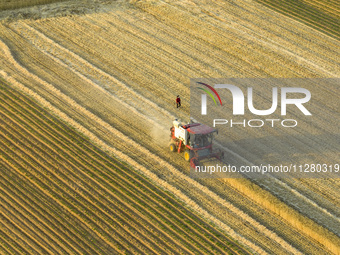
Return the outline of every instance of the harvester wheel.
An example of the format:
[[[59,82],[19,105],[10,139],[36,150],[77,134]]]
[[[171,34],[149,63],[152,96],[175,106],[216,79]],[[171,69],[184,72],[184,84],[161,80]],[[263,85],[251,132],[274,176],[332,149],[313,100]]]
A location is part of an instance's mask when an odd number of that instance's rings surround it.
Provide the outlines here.
[[[169,148],[170,148],[171,153],[172,152],[175,152],[176,150],[176,145],[172,143],[171,143]]]
[[[184,157],[186,161],[190,161],[190,151],[186,150],[184,153]]]

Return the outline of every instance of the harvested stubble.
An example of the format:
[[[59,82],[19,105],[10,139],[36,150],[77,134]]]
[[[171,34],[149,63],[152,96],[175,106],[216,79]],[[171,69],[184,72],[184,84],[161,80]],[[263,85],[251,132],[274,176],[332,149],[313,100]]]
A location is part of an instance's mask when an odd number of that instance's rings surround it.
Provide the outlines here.
[[[60,2],[65,1],[67,0],[29,0],[31,1],[23,0],[3,0],[1,1],[0,2],[0,10],[16,9],[20,8],[33,6],[46,4]]]

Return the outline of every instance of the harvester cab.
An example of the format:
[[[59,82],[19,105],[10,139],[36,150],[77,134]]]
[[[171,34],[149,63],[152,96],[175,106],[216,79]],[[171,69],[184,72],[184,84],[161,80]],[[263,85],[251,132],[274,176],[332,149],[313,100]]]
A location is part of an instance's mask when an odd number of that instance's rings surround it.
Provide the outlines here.
[[[220,161],[224,154],[220,151],[213,153],[213,145],[212,145],[214,133],[217,133],[217,130],[210,127],[206,125],[198,123],[192,123],[184,125],[177,120],[173,120],[173,125],[170,129],[170,151],[179,153],[184,152],[184,157],[186,161],[190,161],[190,166],[194,168],[198,165],[201,159],[212,158],[218,158]]]

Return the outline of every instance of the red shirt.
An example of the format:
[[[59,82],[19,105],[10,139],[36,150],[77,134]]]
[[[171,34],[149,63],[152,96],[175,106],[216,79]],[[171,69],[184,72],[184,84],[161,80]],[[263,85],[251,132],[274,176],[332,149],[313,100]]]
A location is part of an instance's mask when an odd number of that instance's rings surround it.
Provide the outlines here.
[[[180,98],[178,98],[180,97],[176,98],[176,102],[179,103],[180,102]]]

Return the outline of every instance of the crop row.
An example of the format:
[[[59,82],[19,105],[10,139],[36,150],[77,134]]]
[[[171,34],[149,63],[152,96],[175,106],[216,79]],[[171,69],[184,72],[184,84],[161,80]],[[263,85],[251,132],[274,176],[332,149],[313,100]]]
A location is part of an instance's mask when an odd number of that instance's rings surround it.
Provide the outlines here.
[[[142,224],[144,227],[141,232],[147,232],[147,229],[152,229],[153,233],[144,234],[149,235],[157,240],[157,236],[165,229],[170,236],[174,236],[175,240],[180,240],[185,248],[186,244],[194,250],[196,246],[205,251],[204,243],[207,242],[207,247],[222,253],[221,247],[226,247],[219,241],[214,249],[215,244],[208,239],[217,240],[224,239],[222,234],[217,234],[218,238],[209,235],[205,230],[206,224],[202,227],[194,221],[189,217],[185,213],[178,211],[177,207],[181,205],[165,193],[150,189],[151,185],[144,180],[144,184],[131,173],[127,174],[128,169],[120,169],[120,173],[112,173],[112,169],[118,169],[116,164],[109,163],[107,158],[101,156],[100,160],[90,157],[91,153],[84,151],[79,155],[85,155],[89,156],[84,162],[71,156],[66,157],[69,154],[67,150],[71,145],[66,142],[68,137],[59,137],[54,130],[48,131],[49,127],[41,124],[42,119],[34,113],[34,119],[39,120],[40,125],[37,131],[32,130],[28,133],[23,127],[29,127],[34,129],[32,123],[32,119],[27,120],[27,113],[20,117],[20,123],[11,123],[9,115],[3,116],[8,124],[2,123],[2,125],[12,125],[3,130],[16,130],[16,133],[9,132],[2,136],[2,143],[5,143],[8,149],[3,155],[7,163],[20,169],[19,165],[31,166],[31,170],[29,173],[35,185],[42,181],[45,185],[49,183],[51,189],[58,182],[58,188],[56,188],[54,194],[45,186],[44,190],[59,202],[63,201],[64,206],[79,216],[81,220],[87,223],[92,231],[103,231],[101,235],[105,236],[105,230],[109,232],[110,226],[96,225],[93,221],[114,224],[108,216],[104,216],[105,212],[110,212],[119,217],[128,218],[123,221],[128,229],[133,229],[132,225],[143,219]],[[49,159],[52,155],[62,162],[57,164],[57,169],[54,169],[55,160]],[[30,137],[30,142],[23,144],[17,142],[25,137]],[[140,216],[132,220],[130,215],[140,214],[139,211],[147,217]],[[54,133],[44,137],[41,130]],[[100,220],[93,215],[92,211],[95,211],[97,215],[103,215]],[[89,145],[80,144],[87,150],[92,150]],[[118,207],[125,212],[116,209],[118,201],[123,204]],[[182,241],[179,233],[185,236],[186,241]],[[58,140],[49,141],[54,135]],[[91,206],[90,201],[96,202],[95,206]],[[16,154],[18,159],[13,162],[13,158]],[[162,242],[163,236],[155,242]],[[35,168],[40,169],[39,173],[34,171]],[[19,109],[19,105],[11,110]],[[79,205],[80,200],[85,207]],[[154,225],[147,224],[151,220]],[[4,113],[9,108],[2,109]],[[77,172],[73,179],[70,177]],[[72,194],[72,198],[65,194]],[[155,230],[153,226],[160,226]],[[73,150],[79,149],[72,146]],[[57,197],[59,193],[63,197]],[[126,178],[121,176],[125,173]],[[127,241],[121,240],[122,244]],[[163,242],[162,247],[167,245]],[[5,103],[9,103],[8,98]],[[14,105],[12,101],[9,105]],[[18,132],[22,135],[18,137]],[[57,148],[51,149],[52,146]],[[75,135],[71,133],[69,136]],[[71,151],[71,155],[75,153]],[[91,154],[95,154],[93,150]],[[45,152],[49,152],[47,156]],[[156,209],[154,204],[157,204]],[[37,136],[36,140],[33,138]],[[87,165],[92,167],[85,167]],[[132,191],[135,189],[139,191]],[[183,225],[183,218],[185,222]],[[172,246],[169,247],[170,251]]]

